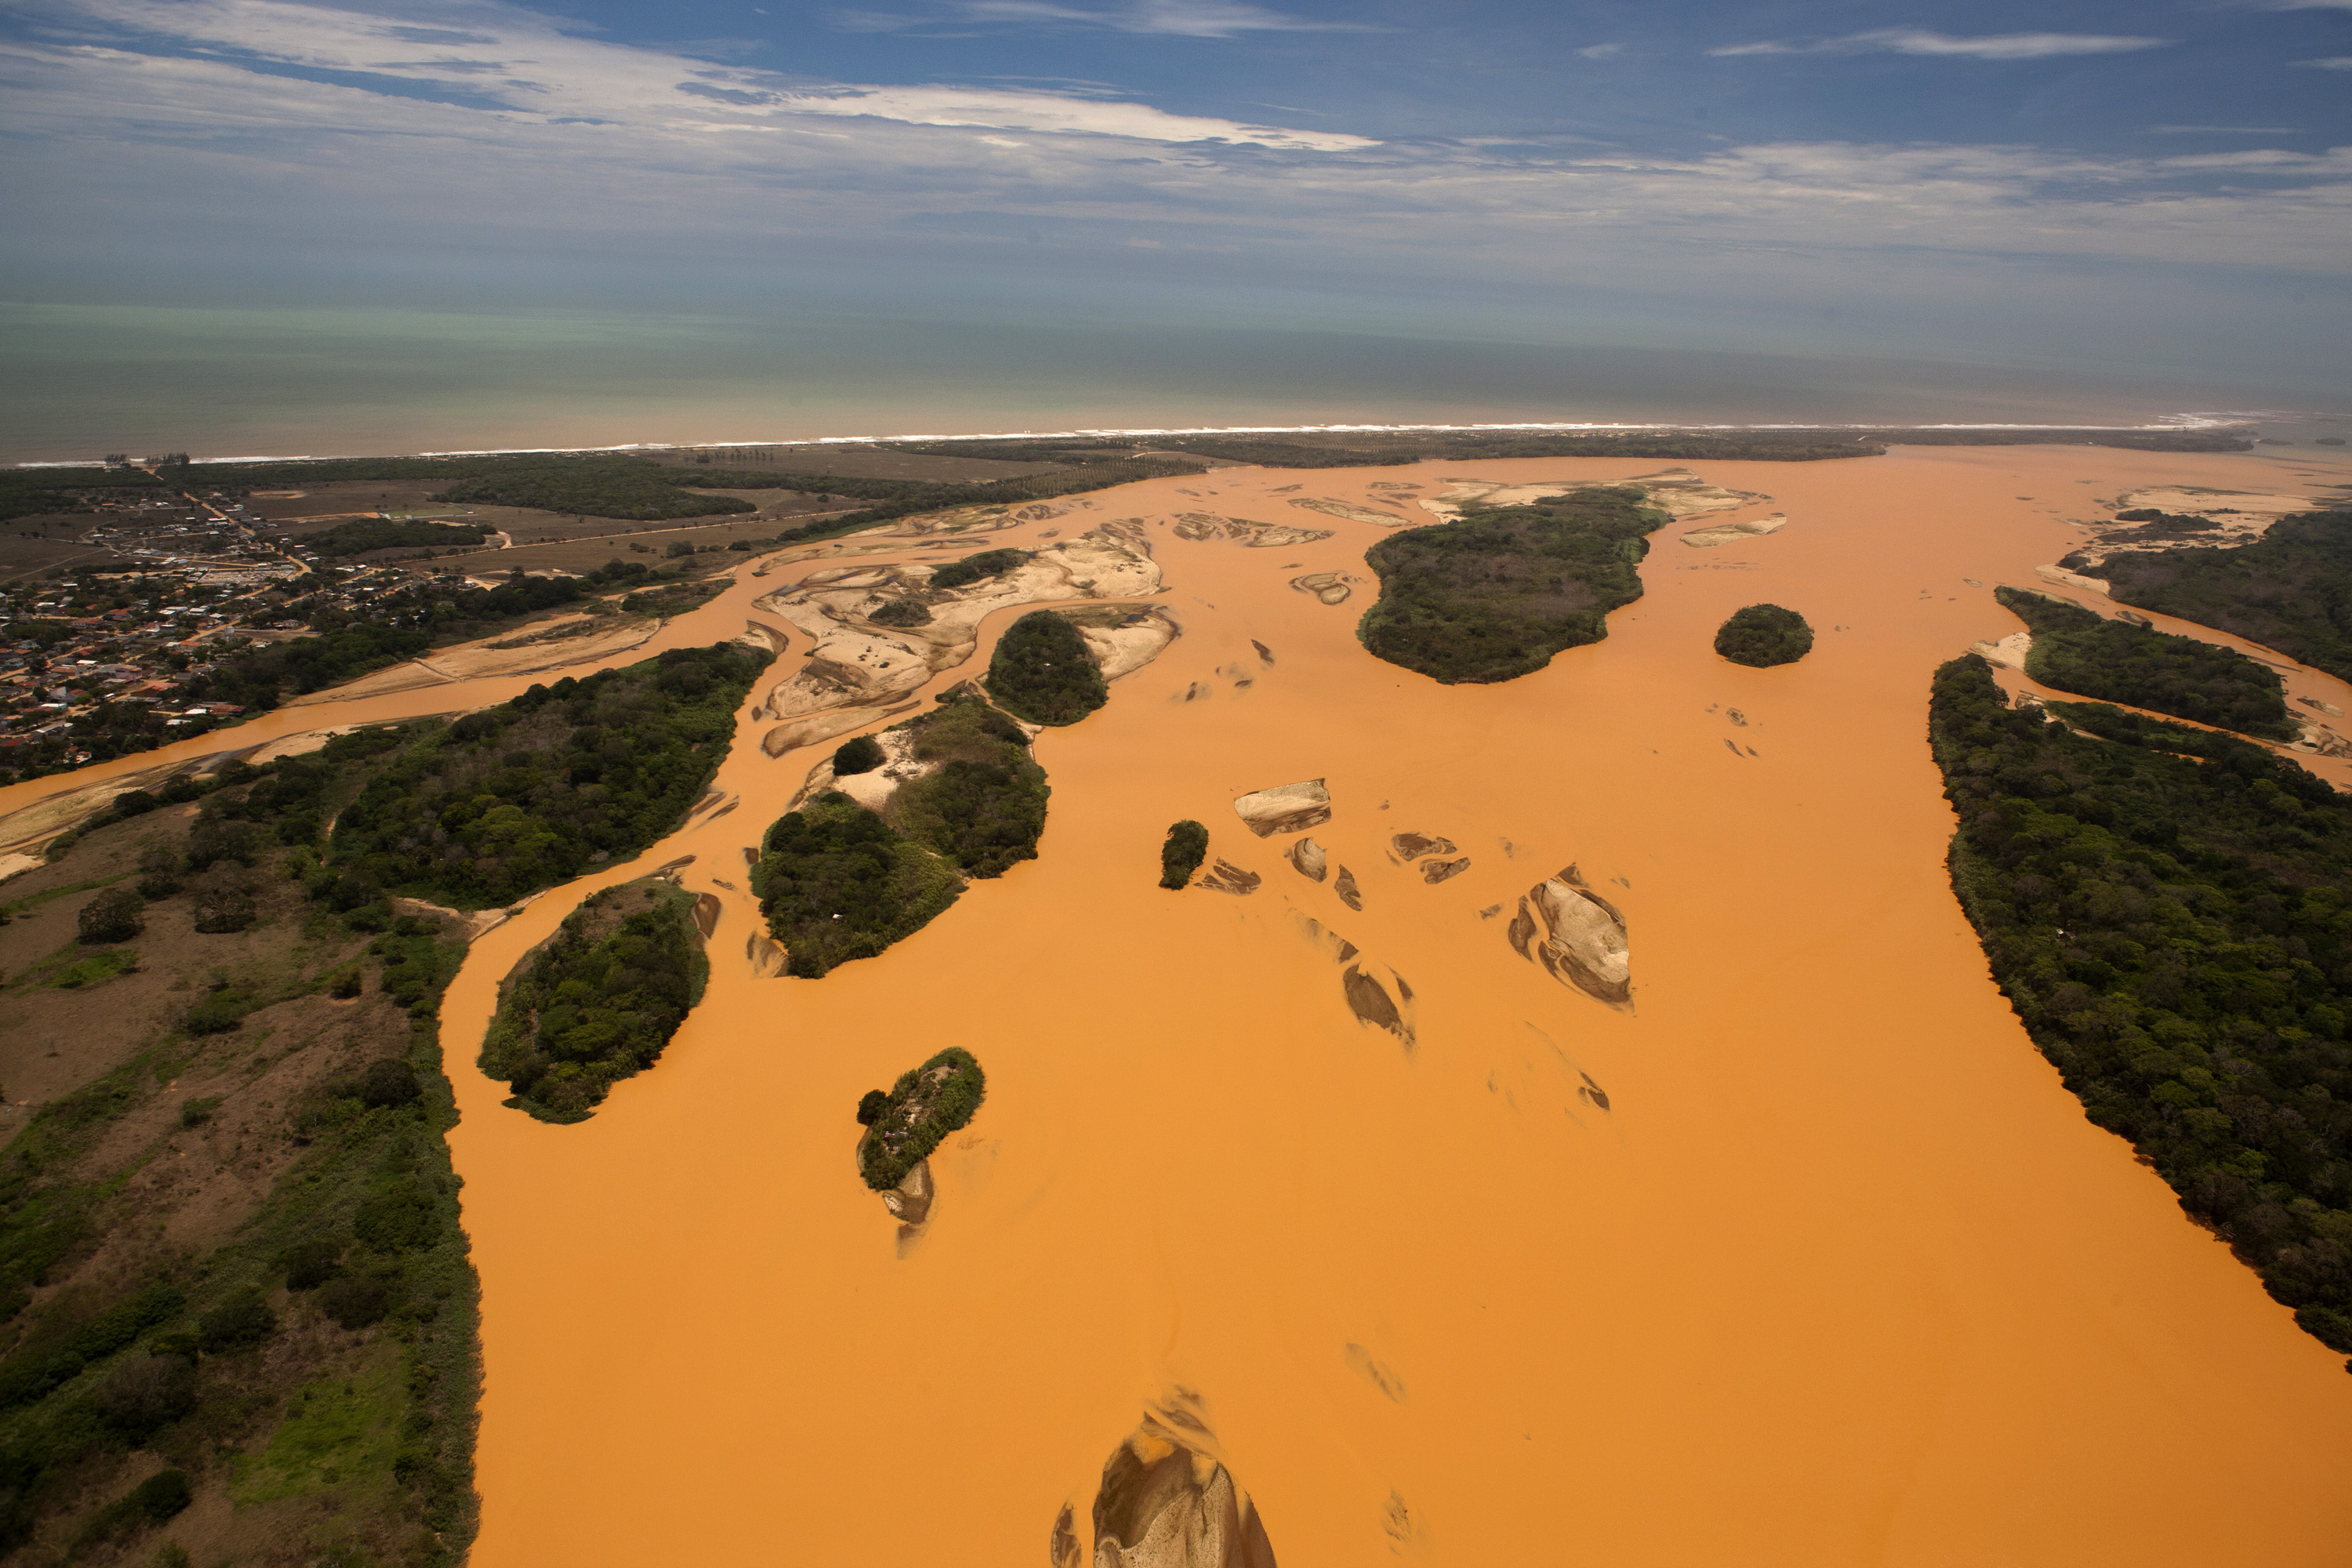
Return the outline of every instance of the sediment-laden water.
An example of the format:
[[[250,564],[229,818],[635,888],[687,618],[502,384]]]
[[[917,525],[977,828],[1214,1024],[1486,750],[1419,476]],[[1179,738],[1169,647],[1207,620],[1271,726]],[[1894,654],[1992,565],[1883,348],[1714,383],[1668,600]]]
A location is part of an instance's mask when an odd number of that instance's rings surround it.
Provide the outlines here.
[[[452,1138],[485,1298],[480,1568],[547,1561],[1044,1564],[1064,1505],[1084,1531],[1105,1460],[1150,1408],[1184,1412],[1251,1500],[1286,1568],[1384,1561],[1851,1564],[2333,1564],[2352,1552],[2352,1380],[2063,1089],[1995,990],[1944,874],[1951,822],[1925,741],[1928,673],[1973,641],[2016,629],[1991,593],[2063,555],[2091,499],[2156,482],[2277,489],[2278,468],[2252,458],[1996,447],[1820,464],[1697,464],[1705,480],[1769,498],[1663,531],[1610,637],[1505,686],[1445,688],[1370,658],[1353,638],[1380,525],[1293,500],[1368,510],[1463,479],[1613,480],[1664,465],[1565,458],[1324,471],[1234,470],[1124,488],[971,547],[1141,518],[1183,635],[1083,722],[1036,742],[1055,793],[1042,851],[886,954],[813,981],[753,977],[746,853],[833,743],[768,757],[748,716],[714,785],[736,798],[628,864],[553,891],[478,941],[443,1011],[463,1121]],[[530,1121],[470,1066],[499,977],[589,891],[690,854],[683,883],[721,900],[709,994],[657,1064],[572,1128]],[[987,1104],[932,1160],[937,1201],[911,1245],[856,1173],[856,1099],[950,1043],[986,1064]],[[1517,900],[1570,866],[1625,920],[1631,1005],[1607,1005],[1513,951]],[[1307,830],[1358,890],[1360,911],[1234,815],[1234,796],[1310,779],[1328,788],[1331,818]],[[285,710],[236,732],[246,738],[490,703],[547,673]],[[1722,618],[1758,600],[1801,610],[1818,635],[1802,663],[1757,671],[1713,655]],[[1163,831],[1184,816],[1210,826],[1210,855],[1261,879],[1247,895],[1156,887]],[[614,661],[740,633],[752,601],[813,567],[780,563]],[[1267,549],[1171,526],[1186,511],[1334,533]],[[1682,530],[1777,513],[1778,531],[1696,550]],[[1379,982],[1397,1026],[1359,1022],[1349,970]],[[2352,688],[2296,668],[2289,689],[2352,710]],[[1015,609],[985,622],[974,664],[933,677],[924,694],[975,672]],[[0,795],[5,809],[63,786],[52,779]],[[1400,853],[1398,835],[1450,841],[1450,852]],[[1334,606],[1328,574],[1363,578]]]

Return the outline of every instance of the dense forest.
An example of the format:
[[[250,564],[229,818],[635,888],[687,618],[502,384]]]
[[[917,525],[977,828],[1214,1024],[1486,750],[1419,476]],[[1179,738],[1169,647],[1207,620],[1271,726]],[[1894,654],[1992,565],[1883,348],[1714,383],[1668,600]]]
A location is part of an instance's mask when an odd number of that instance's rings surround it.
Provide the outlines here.
[[[2277,521],[2258,542],[2234,546],[2110,553],[2095,569],[2117,601],[2231,633],[2343,679],[2352,679],[2352,510],[2302,513]]]
[[[2295,765],[2251,742],[2089,704],[2052,704],[2057,721],[2008,709],[1986,663],[1972,656],[1942,666],[1934,679],[1929,736],[1960,826],[1950,851],[1953,883],[2005,995],[2095,1123],[2127,1139],[2174,1188],[2189,1213],[2224,1237],[2306,1330],[2337,1351],[2352,1352],[2352,801]]]
[[[884,1192],[895,1187],[950,1133],[967,1125],[985,1098],[985,1075],[975,1058],[961,1047],[948,1047],[898,1078],[889,1092],[871,1091],[862,1100],[857,1119],[867,1128],[857,1144],[856,1156],[861,1175],[871,1189]]]
[[[1381,596],[1360,621],[1358,637],[1375,656],[1449,684],[1502,681],[1539,669],[1559,651],[1605,637],[1607,613],[1641,596],[1638,565],[1647,552],[1646,536],[1669,520],[1637,489],[1591,486],[1530,505],[1471,510],[1457,521],[1390,535],[1372,545],[1365,559],[1381,578]]]
[[[768,830],[751,880],[772,934],[788,951],[788,974],[819,979],[839,963],[877,955],[945,910],[961,892],[961,880],[948,860],[893,830],[882,818],[838,792],[829,792],[803,807],[787,813]]]
[[[1995,589],[1998,601],[2025,622],[2033,636],[2025,671],[2034,680],[2059,690],[2273,739],[2293,740],[2301,732],[2286,709],[2282,682],[2276,672],[2232,649],[2104,617],[2081,606],[2045,595],[2004,586]]]
[[[1109,701],[1108,686],[1081,633],[1067,618],[1050,611],[1034,611],[1019,617],[998,640],[984,683],[989,695],[1006,710],[1033,723],[1059,726],[1076,723]]]
[[[1811,651],[1814,639],[1811,628],[1800,613],[1769,604],[1759,604],[1738,610],[1719,627],[1713,643],[1717,654],[1733,662],[1754,668],[1767,668],[1795,662]]]
[[[439,997],[466,953],[432,921],[394,918],[382,902],[340,909],[284,873],[289,853],[299,868],[320,819],[415,738],[415,730],[387,729],[341,737],[318,754],[122,797],[44,868],[11,880],[10,936],[47,947],[29,929],[111,900],[139,906],[128,923],[80,918],[83,941],[33,966],[8,962],[10,1009],[29,1027],[57,990],[106,985],[131,1035],[108,1040],[116,1064],[28,1115],[0,1159],[0,1554],[20,1562],[189,1563],[172,1542],[174,1521],[193,1506],[222,1561],[273,1561],[289,1522],[331,1562],[423,1567],[460,1563],[473,1534],[472,1448],[478,1382],[477,1299],[445,1136],[457,1119],[436,1033]],[[194,820],[160,805],[198,805]]]
[[[963,587],[988,577],[1000,576],[1019,567],[1032,558],[1033,552],[1025,550],[1001,548],[978,552],[934,568],[927,584],[929,588],[944,590]]]
[[[331,858],[343,878],[468,909],[494,906],[644,848],[678,825],[724,756],[743,697],[772,656],[735,645],[671,650],[635,665],[530,689],[509,703],[464,717],[412,747],[371,784],[334,823]]]
[[[586,1120],[615,1083],[650,1068],[703,993],[709,968],[693,917],[695,897],[664,881],[643,880],[601,890],[567,916],[555,936],[530,953],[510,976],[480,1051],[479,1065],[488,1076],[509,1082],[514,1095],[506,1103],[542,1121],[565,1123]]]

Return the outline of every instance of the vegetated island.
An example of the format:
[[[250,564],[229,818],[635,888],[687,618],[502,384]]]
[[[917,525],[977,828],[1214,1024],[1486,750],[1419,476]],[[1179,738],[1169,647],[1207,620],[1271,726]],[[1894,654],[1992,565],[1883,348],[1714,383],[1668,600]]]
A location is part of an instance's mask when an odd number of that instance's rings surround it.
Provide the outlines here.
[[[2116,601],[2226,631],[2342,679],[2352,679],[2352,510],[2336,510],[2292,514],[2273,524],[2259,540],[2234,547],[2116,552],[2096,568]]]
[[[1606,637],[1605,615],[1641,596],[1638,565],[1647,553],[1647,536],[1670,520],[1637,489],[1588,486],[1526,505],[1469,509],[1458,521],[1395,533],[1374,543],[1365,557],[1381,580],[1381,596],[1360,621],[1358,637],[1374,656],[1449,684],[1500,682],[1542,668],[1555,653]]]
[[[335,822],[332,859],[342,878],[471,910],[495,906],[647,847],[680,822],[724,757],[739,706],[772,655],[730,644],[667,651],[635,665],[530,689],[511,701],[460,719],[414,747],[367,787]]]
[[[1068,618],[1051,610],[1041,610],[1021,616],[1000,637],[983,684],[990,697],[1008,712],[1034,723],[1058,727],[1073,724],[1108,703],[1109,689],[1082,635]]]
[[[1205,825],[1192,819],[1182,819],[1170,826],[1161,852],[1161,889],[1181,890],[1205,859],[1210,839]]]
[[[856,1146],[859,1173],[870,1188],[883,1192],[897,1187],[949,1134],[967,1125],[985,1097],[985,1076],[972,1054],[960,1047],[947,1047],[898,1079],[889,1092],[868,1091],[858,1107],[858,1121],[867,1128]]]
[[[1719,628],[1713,642],[1716,653],[1730,661],[1753,668],[1768,668],[1799,661],[1811,651],[1815,637],[1810,626],[1800,613],[1768,603],[1738,609]]]
[[[2273,739],[2294,740],[2301,732],[2286,709],[2282,681],[2275,672],[2237,651],[2196,639],[2106,619],[2073,603],[2003,585],[1995,589],[1996,600],[2024,621],[2033,636],[2025,668],[2030,678],[2056,689]]]
[[[2305,1330],[2339,1352],[2352,1352],[2352,798],[2252,742],[2089,704],[2051,703],[2056,721],[2007,708],[1987,664],[1973,655],[1944,665],[1934,677],[1929,737],[1960,827],[1949,855],[1954,885],[2005,995],[2095,1123],[2126,1138],[2168,1180],[2190,1215],[2222,1236]]]
[[[513,1096],[504,1103],[545,1121],[569,1123],[586,1120],[614,1084],[650,1067],[704,993],[709,967],[694,918],[695,896],[659,878],[603,889],[567,916],[556,934],[524,957],[509,978],[480,1051],[479,1065],[487,1076],[509,1082]]]
[[[1036,853],[1050,788],[1020,726],[968,689],[944,694],[940,707],[885,732],[908,755],[911,776],[890,790],[878,814],[837,789],[827,791],[771,826],[751,879],[771,933],[787,951],[789,974],[820,978],[838,963],[877,955],[941,914],[961,894],[966,878],[993,878]],[[853,760],[869,773],[880,765],[861,750]]]

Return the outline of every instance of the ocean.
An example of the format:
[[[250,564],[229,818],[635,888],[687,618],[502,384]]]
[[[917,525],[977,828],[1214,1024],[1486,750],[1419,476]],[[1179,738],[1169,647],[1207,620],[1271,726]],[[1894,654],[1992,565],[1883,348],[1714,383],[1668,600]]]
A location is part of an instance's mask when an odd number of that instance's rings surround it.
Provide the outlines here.
[[[211,458],[773,441],[908,435],[1265,426],[1520,423],[2137,425],[2255,414],[2284,429],[2336,411],[2309,407],[2310,393],[2242,386],[2200,377],[2105,374],[2057,364],[1776,354],[1148,322],[934,321],[846,312],[773,312],[759,315],[0,304],[0,462],[59,461],[182,450]]]

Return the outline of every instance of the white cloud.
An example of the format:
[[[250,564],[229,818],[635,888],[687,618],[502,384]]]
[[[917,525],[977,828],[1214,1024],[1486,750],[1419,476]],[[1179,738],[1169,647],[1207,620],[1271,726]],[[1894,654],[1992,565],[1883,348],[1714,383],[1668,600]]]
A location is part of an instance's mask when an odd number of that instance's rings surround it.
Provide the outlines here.
[[[947,87],[852,87],[773,96],[770,100],[781,111],[836,116],[873,117],[919,125],[989,128],[1114,136],[1164,142],[1224,142],[1296,151],[1339,152],[1378,146],[1377,142],[1355,135],[1255,126],[1221,119],[1174,115],[1144,104],[1044,92]]]
[[[1580,58],[1597,60],[1613,58],[1622,52],[1624,45],[1612,42],[1584,47],[1574,51]]]
[[[2352,56],[2342,56],[2310,59],[2294,62],[2296,66],[2330,70],[2352,70]]]
[[[1717,47],[1707,52],[1716,57],[1731,57],[1817,53],[1853,54],[1881,52],[1915,56],[2011,60],[2131,52],[2167,46],[2171,40],[2149,37],[2046,33],[2024,33],[1962,37],[1916,28],[1886,28],[1813,41],[1769,41]]]
[[[2147,127],[2147,132],[2154,134],[2297,134],[2297,128],[2274,126],[2241,126],[2193,124],[2177,125],[2168,124]]]
[[[828,15],[835,26],[846,31],[897,32],[922,28],[934,37],[941,17],[966,24],[1091,27],[1137,34],[1223,39],[1257,32],[1317,32],[1380,30],[1358,24],[1298,17],[1244,0],[1132,0],[1103,9],[1063,4],[1055,0],[950,0],[942,16],[925,17],[896,13],[838,10]]]

